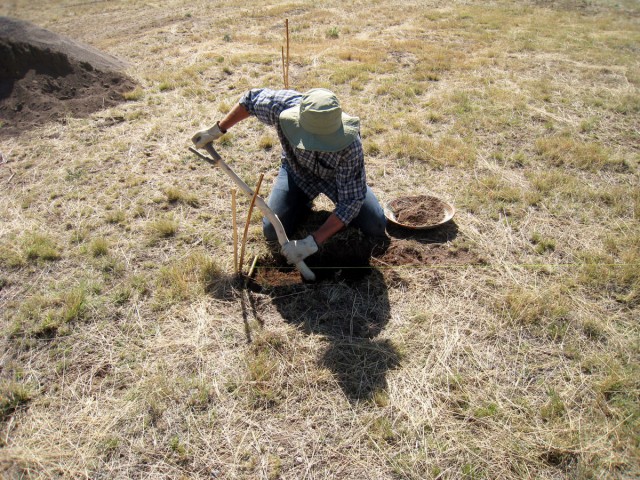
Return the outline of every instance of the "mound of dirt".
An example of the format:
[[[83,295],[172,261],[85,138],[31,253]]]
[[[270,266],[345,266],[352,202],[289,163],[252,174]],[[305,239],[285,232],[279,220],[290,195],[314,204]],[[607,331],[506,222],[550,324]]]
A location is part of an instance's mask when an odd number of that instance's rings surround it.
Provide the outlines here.
[[[67,116],[81,117],[123,101],[123,93],[134,89],[135,83],[123,73],[126,64],[112,56],[24,21],[4,17],[0,17],[0,113],[0,136],[14,135],[38,125]]]

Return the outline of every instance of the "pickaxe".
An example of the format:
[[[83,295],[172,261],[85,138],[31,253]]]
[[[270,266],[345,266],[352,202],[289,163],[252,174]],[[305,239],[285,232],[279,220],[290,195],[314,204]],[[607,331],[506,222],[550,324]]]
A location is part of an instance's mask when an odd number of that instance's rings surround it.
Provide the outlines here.
[[[240,189],[252,199],[254,193],[250,187],[225,163],[212,144],[210,143],[204,147],[212,158],[202,154],[196,149],[189,147],[189,150],[194,153],[200,158],[215,166],[220,167],[233,181]],[[258,196],[256,198],[256,204],[264,216],[267,217],[274,227],[277,235],[278,241],[281,246],[289,241],[284,228],[278,217],[262,198]],[[309,281],[315,281],[316,277],[312,270],[306,265],[303,260],[295,264],[295,265],[305,279]]]

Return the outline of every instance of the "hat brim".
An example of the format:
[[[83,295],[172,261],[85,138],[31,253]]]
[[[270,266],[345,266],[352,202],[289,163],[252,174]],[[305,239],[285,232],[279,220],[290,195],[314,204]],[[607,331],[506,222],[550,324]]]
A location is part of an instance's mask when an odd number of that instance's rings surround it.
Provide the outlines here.
[[[342,126],[335,132],[328,135],[313,134],[303,129],[300,124],[300,109],[298,105],[283,111],[279,117],[279,122],[286,137],[294,148],[298,148],[309,151],[336,152],[346,148],[358,138],[360,126],[360,122],[358,117],[352,117],[342,112]]]

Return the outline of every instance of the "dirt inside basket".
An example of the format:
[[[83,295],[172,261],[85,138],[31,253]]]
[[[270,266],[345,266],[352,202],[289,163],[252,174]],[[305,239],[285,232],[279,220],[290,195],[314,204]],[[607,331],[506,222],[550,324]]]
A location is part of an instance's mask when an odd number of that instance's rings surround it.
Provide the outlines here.
[[[420,195],[416,196],[410,196],[397,198],[388,204],[395,216],[398,223],[409,226],[418,227],[433,225],[440,223],[446,216],[445,205],[438,198],[426,195]]]

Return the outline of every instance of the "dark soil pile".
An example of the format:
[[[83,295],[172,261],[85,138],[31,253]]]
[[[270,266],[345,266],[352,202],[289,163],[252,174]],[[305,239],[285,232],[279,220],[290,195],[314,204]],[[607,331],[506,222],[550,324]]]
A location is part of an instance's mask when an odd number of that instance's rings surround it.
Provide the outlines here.
[[[20,20],[0,16],[0,125],[0,136],[15,135],[46,122],[60,119],[66,116],[83,117],[101,109],[115,105],[123,100],[122,94],[133,89],[136,84],[123,73],[125,64],[116,58],[95,49]]]
[[[445,218],[445,206],[440,200],[434,197],[425,195],[402,197],[391,201],[389,206],[392,210],[398,223],[409,226],[417,227],[433,225],[437,224]]]

